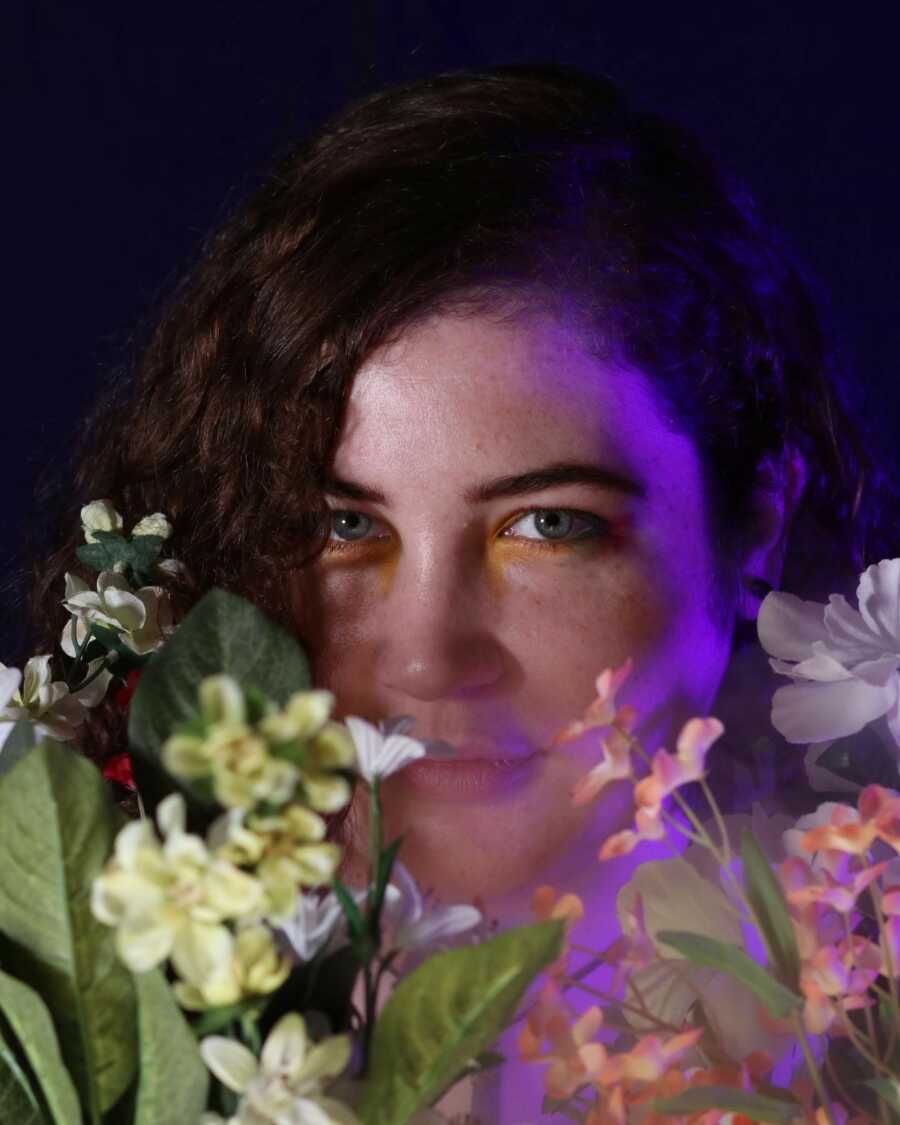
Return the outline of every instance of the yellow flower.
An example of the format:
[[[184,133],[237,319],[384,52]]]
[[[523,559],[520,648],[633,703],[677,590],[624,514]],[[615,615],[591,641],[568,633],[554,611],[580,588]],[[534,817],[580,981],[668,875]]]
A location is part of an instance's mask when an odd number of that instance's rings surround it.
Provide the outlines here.
[[[232,937],[224,922],[258,917],[264,893],[260,882],[220,857],[210,855],[202,839],[184,831],[185,808],[182,796],[174,793],[159,804],[156,818],[164,842],[159,841],[151,823],[144,819],[127,824],[118,834],[112,859],[93,883],[91,907],[98,920],[117,928],[116,946],[122,960],[135,972],[147,971],[170,957],[179,975],[199,986],[222,972],[224,962],[230,957]]]
[[[182,980],[175,983],[174,991],[182,1007],[192,1010],[201,1010],[233,1004],[249,996],[266,995],[276,990],[288,978],[292,963],[289,954],[279,952],[271,933],[264,925],[252,925],[241,929],[233,936],[228,957],[221,957],[215,973],[205,978]]]
[[[297,1013],[289,1013],[278,1021],[267,1038],[259,1060],[242,1044],[220,1036],[205,1037],[201,1042],[200,1050],[207,1067],[225,1086],[242,1096],[235,1115],[229,1119],[229,1125],[279,1125],[283,1122],[310,1123],[317,1125],[360,1125],[358,1117],[347,1105],[323,1094],[323,1083],[340,1075],[349,1063],[351,1048],[349,1035],[331,1036],[314,1045],[310,1045],[304,1019]],[[222,1119],[208,1115],[203,1119],[211,1124]]]

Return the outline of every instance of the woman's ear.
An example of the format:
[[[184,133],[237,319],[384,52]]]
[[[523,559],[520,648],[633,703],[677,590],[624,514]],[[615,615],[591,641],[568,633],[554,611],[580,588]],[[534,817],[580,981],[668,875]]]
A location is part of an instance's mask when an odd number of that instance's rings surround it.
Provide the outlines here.
[[[761,601],[768,591],[779,587],[790,526],[808,479],[806,461],[795,446],[786,446],[781,457],[766,457],[759,466],[754,494],[754,535],[742,567],[739,599],[737,609],[738,617],[755,621]]]

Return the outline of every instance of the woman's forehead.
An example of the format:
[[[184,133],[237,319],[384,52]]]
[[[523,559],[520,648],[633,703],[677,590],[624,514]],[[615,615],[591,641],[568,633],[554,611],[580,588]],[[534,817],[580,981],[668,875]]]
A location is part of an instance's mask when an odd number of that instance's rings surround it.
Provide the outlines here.
[[[489,314],[460,316],[444,313],[420,321],[363,363],[354,380],[333,468],[339,476],[390,469],[397,460],[423,465],[452,463],[463,473],[467,463],[511,472],[522,471],[539,462],[602,460],[612,467],[651,474],[692,473],[697,457],[691,440],[673,429],[664,403],[644,374],[598,358],[588,350],[583,332],[575,321],[538,313],[500,318]]]

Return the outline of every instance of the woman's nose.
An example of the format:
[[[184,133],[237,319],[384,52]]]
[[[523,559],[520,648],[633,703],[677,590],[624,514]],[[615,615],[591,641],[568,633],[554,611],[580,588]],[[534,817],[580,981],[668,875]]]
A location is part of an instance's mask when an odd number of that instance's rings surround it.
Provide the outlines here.
[[[504,651],[495,630],[495,623],[484,582],[477,573],[450,565],[417,568],[401,564],[394,576],[391,592],[383,608],[375,674],[385,688],[423,702],[475,694],[496,687],[503,677],[506,665]]]

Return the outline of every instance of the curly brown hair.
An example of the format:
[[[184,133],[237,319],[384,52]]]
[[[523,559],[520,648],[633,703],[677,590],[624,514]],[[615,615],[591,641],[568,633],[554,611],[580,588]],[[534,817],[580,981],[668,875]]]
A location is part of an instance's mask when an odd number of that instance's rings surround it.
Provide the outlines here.
[[[570,295],[592,327],[595,345],[644,372],[702,458],[710,522],[726,594],[731,595],[752,518],[753,491],[760,463],[792,446],[802,452],[809,474],[787,548],[782,586],[810,597],[846,588],[865,565],[900,551],[900,519],[892,484],[867,453],[868,436],[853,411],[848,378],[833,357],[810,285],[777,234],[764,223],[746,190],[726,175],[685,128],[631,107],[611,81],[549,65],[450,73],[386,90],[352,105],[280,160],[266,181],[207,242],[198,263],[176,288],[132,374],[110,381],[84,431],[73,473],[57,488],[55,549],[43,555],[33,577],[31,650],[51,650],[66,619],[59,596],[64,571],[75,571],[80,504],[104,496],[130,518],[162,509],[176,526],[173,552],[188,568],[175,593],[181,611],[212,585],[244,593],[293,629],[284,568],[304,565],[321,547],[325,524],[321,491],[353,374],[367,356],[419,318],[465,299],[476,307],[522,289]],[[101,755],[120,734],[114,705],[97,712],[89,732]]]

